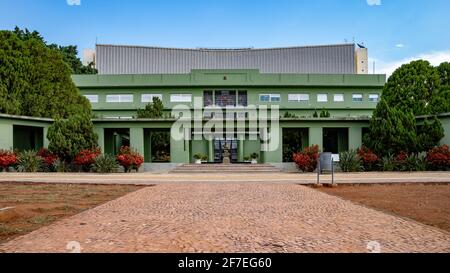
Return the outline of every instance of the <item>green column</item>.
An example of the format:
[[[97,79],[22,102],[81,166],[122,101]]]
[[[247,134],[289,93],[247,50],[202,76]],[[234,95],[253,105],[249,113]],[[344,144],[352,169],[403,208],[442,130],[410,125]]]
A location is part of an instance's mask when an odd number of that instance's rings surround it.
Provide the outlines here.
[[[101,150],[104,154],[105,152],[105,143],[104,130],[103,128],[99,128],[95,127],[94,130],[98,137],[98,146]]]
[[[12,149],[14,148],[13,137],[13,126],[11,122],[11,124],[5,123],[0,123],[0,132],[3,132],[1,133],[0,142],[0,149],[5,149],[7,150]]]
[[[312,127],[310,128],[309,129],[309,145],[311,146],[315,145],[319,145],[319,148],[322,152],[323,148],[323,128],[321,127]]]
[[[353,149],[355,150],[361,147],[362,145],[362,128],[358,127],[350,127],[349,130],[349,149]]]
[[[49,140],[47,138],[48,131],[48,127],[44,127],[43,130],[43,146],[44,148],[48,148],[49,144]]]
[[[209,140],[208,141],[208,161],[210,162],[214,162],[214,147],[213,140],[211,139]]]
[[[243,139],[239,139],[238,146],[238,160],[239,162],[243,162],[244,160],[244,139],[242,138]]]
[[[130,131],[130,146],[137,151],[142,155],[144,155],[144,129],[142,128],[131,128]]]

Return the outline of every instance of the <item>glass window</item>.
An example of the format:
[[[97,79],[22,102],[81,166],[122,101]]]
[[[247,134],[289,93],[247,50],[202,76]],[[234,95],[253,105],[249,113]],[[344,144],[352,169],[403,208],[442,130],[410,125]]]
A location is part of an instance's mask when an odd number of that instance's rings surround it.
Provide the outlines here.
[[[241,106],[248,106],[248,100],[247,91],[239,91],[238,94],[238,105]]]
[[[320,102],[328,102],[328,95],[326,94],[318,94],[317,97],[317,101]]]
[[[157,97],[158,98],[162,101],[163,96],[161,95],[163,94],[142,94],[141,98],[141,102],[143,102],[148,103],[153,102],[153,98]]]
[[[369,97],[369,101],[372,102],[379,102],[379,96],[380,98],[379,94],[370,94]]]
[[[215,105],[222,107],[231,106],[236,106],[236,91],[230,91],[225,90],[221,91],[215,91]]]
[[[362,102],[363,100],[363,95],[361,94],[353,94],[352,98],[353,102]]]
[[[133,95],[129,94],[116,94],[112,95],[107,95],[106,100],[109,103],[118,103],[133,102]]]
[[[270,102],[270,95],[266,94],[262,94],[261,96],[260,94],[260,101],[263,102]]]
[[[281,100],[281,95],[279,94],[271,94],[270,98],[271,100],[271,102],[280,102]]]
[[[203,98],[204,107],[212,106],[213,104],[213,91],[204,91]]]
[[[342,94],[334,94],[334,102],[344,102],[344,95]]]
[[[171,102],[192,102],[192,94],[172,94],[171,97]]]
[[[84,95],[90,102],[91,103],[98,103],[99,101],[99,96],[97,95]]]

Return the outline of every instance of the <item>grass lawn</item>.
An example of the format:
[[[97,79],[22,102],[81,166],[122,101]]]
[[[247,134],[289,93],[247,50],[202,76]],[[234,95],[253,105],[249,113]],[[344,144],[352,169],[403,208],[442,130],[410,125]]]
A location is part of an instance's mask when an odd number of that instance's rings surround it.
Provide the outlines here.
[[[440,228],[450,232],[450,184],[403,184],[399,185],[393,184],[387,185],[340,185],[336,188],[319,188],[320,191],[371,207],[401,216],[410,218],[422,223]]]
[[[50,224],[57,220],[77,214],[83,211],[97,206],[142,188],[142,186],[122,185],[86,185],[64,184],[38,184],[16,183],[0,183],[0,243],[10,240],[18,236],[23,235],[39,228]],[[1,210],[4,208],[9,208],[11,209]]]

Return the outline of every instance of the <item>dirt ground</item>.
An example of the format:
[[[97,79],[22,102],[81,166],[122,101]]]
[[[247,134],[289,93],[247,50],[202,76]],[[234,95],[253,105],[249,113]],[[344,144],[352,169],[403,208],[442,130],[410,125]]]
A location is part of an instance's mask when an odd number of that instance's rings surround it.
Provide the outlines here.
[[[400,216],[410,218],[422,223],[436,227],[450,232],[450,184],[403,184],[399,185],[340,185],[336,188],[319,188],[320,191],[371,207]]]
[[[8,241],[14,238],[50,224],[62,218],[68,217],[110,201],[141,188],[143,186],[119,185],[81,185],[59,184],[37,184],[15,183],[0,183],[0,243]]]

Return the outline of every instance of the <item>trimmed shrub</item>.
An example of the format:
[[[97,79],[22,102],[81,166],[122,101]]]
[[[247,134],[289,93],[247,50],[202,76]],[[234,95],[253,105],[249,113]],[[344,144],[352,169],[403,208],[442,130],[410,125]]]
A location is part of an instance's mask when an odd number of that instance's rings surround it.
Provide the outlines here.
[[[117,155],[117,160],[120,166],[124,167],[125,172],[130,172],[134,170],[138,171],[140,167],[144,162],[144,158],[136,151],[131,149],[130,147],[124,146],[122,147],[121,147],[119,155]]]
[[[362,162],[355,151],[351,150],[347,152],[340,153],[339,166],[342,172],[358,172],[363,170]]]
[[[116,173],[119,166],[114,155],[104,154],[105,155],[100,155],[95,158],[95,162],[92,164],[91,168],[93,172],[100,173]]]
[[[426,159],[429,169],[432,170],[438,171],[439,170],[445,171],[450,169],[450,153],[449,146],[445,145],[442,146],[433,148],[427,154]]]
[[[82,167],[83,171],[89,171],[91,166],[91,165],[95,163],[96,159],[101,153],[100,149],[99,148],[96,148],[92,149],[88,149],[80,151],[76,156],[74,162],[77,165]]]
[[[357,154],[358,156],[361,160],[365,171],[373,171],[377,170],[379,161],[379,157],[371,150],[368,148],[364,146],[363,146],[357,150]]]
[[[11,167],[17,164],[17,156],[13,151],[5,150],[0,150],[0,171],[7,170]]]
[[[42,164],[43,161],[41,157],[37,155],[37,153],[38,152],[30,150],[32,151],[26,151],[22,152],[19,154],[18,163],[18,171],[21,172],[37,172],[41,170]]]
[[[309,147],[305,148],[302,152],[296,153],[293,155],[293,159],[299,169],[304,172],[313,172],[317,167],[317,162],[319,155],[319,145]]]

